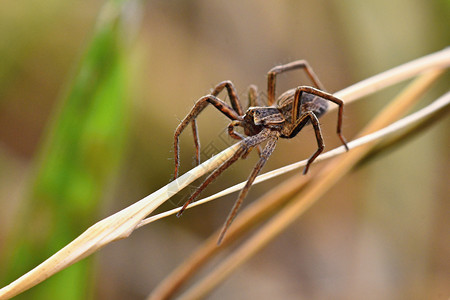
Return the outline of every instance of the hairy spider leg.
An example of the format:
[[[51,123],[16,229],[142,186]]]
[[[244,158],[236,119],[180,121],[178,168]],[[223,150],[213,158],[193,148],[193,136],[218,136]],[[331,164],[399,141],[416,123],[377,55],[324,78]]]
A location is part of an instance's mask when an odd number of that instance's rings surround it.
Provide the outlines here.
[[[221,91],[225,88],[226,88],[229,97],[232,108],[241,116],[244,114],[241,103],[237,94],[236,89],[231,81],[227,80],[221,82],[215,87],[211,93],[211,95],[217,97]]]
[[[242,105],[241,104],[235,88],[232,82],[228,80],[220,82],[212,91],[210,95],[217,97],[220,92],[225,88],[227,90],[231,105],[234,110],[239,116],[243,115]],[[196,162],[198,166],[200,162],[200,141],[198,133],[197,123],[195,119],[191,122],[192,132],[193,130],[194,143],[196,150]]]
[[[260,172],[262,168],[274,150],[279,136],[279,132],[273,132],[270,137],[260,156],[260,159],[250,174],[244,187],[240,192],[238,198],[234,204],[225,223],[222,228],[221,232],[219,236],[217,244],[220,245],[228,229],[236,216],[241,205],[254,181],[256,177]]]
[[[232,157],[231,157],[223,163],[209,175],[206,179],[200,186],[190,197],[184,204],[183,206],[177,214],[177,217],[180,217],[189,204],[197,198],[198,196],[204,189],[208,185],[224,171],[236,161],[237,161],[246,150],[244,147],[240,147],[233,155]]]
[[[178,178],[179,160],[179,135],[181,134],[188,124],[195,120],[198,115],[205,109],[208,104],[211,104],[225,115],[232,120],[239,120],[243,118],[232,108],[225,102],[216,97],[212,95],[208,95],[199,99],[195,104],[188,115],[184,118],[178,126],[175,132],[174,137],[174,146],[175,164],[175,168],[174,179]],[[196,148],[196,152],[199,152],[200,144],[198,140],[198,134],[194,133],[194,136]],[[196,133],[196,125],[195,127],[195,131]]]
[[[297,118],[298,118],[301,111],[302,101],[301,94],[304,92],[315,95],[326,100],[333,102],[339,106],[338,113],[337,134],[347,151],[349,151],[348,145],[346,140],[342,134],[343,109],[344,102],[340,99],[326,92],[316,89],[312,87],[305,86],[301,86],[296,89],[293,102],[292,115],[293,124],[295,123]]]
[[[224,171],[246,153],[248,152],[248,149],[253,147],[263,142],[272,136],[270,135],[271,129],[265,129],[258,134],[254,136],[247,137],[242,141],[240,146],[236,152],[227,160],[211,173],[194,193],[190,197],[184,204],[183,206],[177,214],[178,217],[180,217],[188,205],[197,198],[200,193],[216,178]]]
[[[268,106],[274,105],[275,101],[276,75],[285,72],[297,69],[304,69],[306,73],[314,85],[316,87],[320,90],[326,90],[322,84],[313,70],[309,65],[307,61],[303,60],[298,60],[284,65],[280,65],[273,68],[268,72],[268,87],[267,91],[268,99]]]
[[[200,165],[201,161],[200,160],[200,139],[199,139],[197,123],[196,119],[194,119],[191,121],[191,125],[193,134],[194,143],[196,154],[196,164],[199,165]]]

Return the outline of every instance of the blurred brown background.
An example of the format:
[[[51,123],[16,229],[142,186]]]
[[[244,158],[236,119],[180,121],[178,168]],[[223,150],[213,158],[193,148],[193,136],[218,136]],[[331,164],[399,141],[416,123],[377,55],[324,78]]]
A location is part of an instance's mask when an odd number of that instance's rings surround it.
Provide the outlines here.
[[[180,120],[188,113],[195,100],[209,92],[218,82],[228,79],[234,82],[241,98],[246,99],[247,86],[257,84],[261,92],[265,92],[267,71],[273,66],[299,59],[307,59],[328,90],[334,92],[365,78],[410,60],[441,49],[448,45],[450,5],[447,0],[307,1],[177,1],[139,1],[129,18],[141,18],[131,49],[133,74],[130,94],[127,141],[119,173],[103,196],[102,210],[98,214],[98,220],[138,200],[169,182],[173,174],[173,133]],[[450,295],[449,170],[448,119],[401,147],[369,163],[345,179],[293,226],[226,281],[209,299],[445,299]],[[7,0],[1,3],[0,26],[0,245],[21,217],[37,154],[49,122],[91,35],[103,1],[76,2]],[[215,230],[222,225],[235,198],[235,194],[186,212],[181,219],[170,217],[140,229],[129,238],[112,244],[96,254],[94,299],[142,299],[176,266]],[[396,86],[346,108],[343,132],[349,141],[401,88]],[[316,147],[312,128],[306,128],[294,140],[281,140],[265,171],[309,157]],[[227,147],[219,137],[229,122],[211,107],[198,119],[202,146],[213,145],[220,150]],[[204,196],[246,179],[257,158],[254,152],[247,160],[239,162],[209,187]],[[340,144],[335,133],[336,115],[330,113],[321,119],[327,151]],[[194,146],[189,132],[182,136],[181,152],[182,172],[191,169],[194,161]],[[308,82],[300,71],[279,76],[278,92]],[[282,177],[253,187],[246,201],[250,202],[287,177]],[[442,81],[426,98],[431,101],[449,87]],[[169,202],[164,208],[174,208]]]

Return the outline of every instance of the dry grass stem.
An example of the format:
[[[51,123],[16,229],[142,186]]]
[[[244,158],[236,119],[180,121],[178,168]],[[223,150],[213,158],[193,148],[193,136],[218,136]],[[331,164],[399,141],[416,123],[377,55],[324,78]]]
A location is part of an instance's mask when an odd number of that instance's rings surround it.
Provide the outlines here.
[[[128,237],[136,228],[141,221],[155,209],[189,184],[200,177],[214,169],[235,152],[239,144],[235,144],[207,161],[186,173],[179,178],[139,201],[109,217],[95,224],[74,240],[38,266],[0,290],[0,299],[7,299],[15,296],[41,282],[54,274],[87,256],[113,241]],[[422,72],[435,68],[447,68],[450,64],[450,47],[416,60],[358,83],[335,94],[347,102],[351,101],[385,87],[414,76]],[[353,152],[357,153],[359,148],[351,151],[347,157]]]

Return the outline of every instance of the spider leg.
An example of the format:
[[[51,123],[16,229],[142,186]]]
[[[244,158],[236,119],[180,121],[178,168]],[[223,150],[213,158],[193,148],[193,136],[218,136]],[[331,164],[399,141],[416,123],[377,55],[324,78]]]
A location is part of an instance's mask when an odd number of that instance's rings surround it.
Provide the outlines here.
[[[227,89],[228,94],[233,109],[242,117],[243,113],[242,107],[235,88],[232,82],[228,80],[227,80],[220,83],[215,87],[211,93],[211,95],[212,95],[217,97],[220,92],[225,88]]]
[[[250,85],[248,89],[248,107],[262,106],[258,95],[258,90],[256,85]]]
[[[176,179],[178,175],[179,161],[179,136],[187,126],[188,124],[192,122],[192,127],[194,134],[194,142],[196,147],[197,161],[199,161],[200,149],[200,143],[198,138],[197,127],[195,121],[196,117],[205,109],[208,104],[211,104],[229,118],[233,120],[240,120],[241,116],[231,107],[225,102],[219,99],[212,95],[208,95],[199,99],[195,104],[188,115],[184,118],[178,126],[175,132],[174,137],[174,146],[175,164],[175,168],[174,179]]]
[[[200,161],[200,142],[198,132],[196,119],[195,119],[191,121],[191,125],[193,133],[194,143],[194,144],[196,151],[196,162],[198,166],[201,162]]]
[[[235,87],[231,81],[224,81],[220,83],[212,90],[211,95],[215,97],[225,88],[226,88],[229,96],[232,108],[239,116],[243,115],[242,107],[238,98]],[[191,123],[196,151],[196,160],[197,164],[200,164],[200,143],[197,126],[195,118]],[[178,167],[176,163],[176,169],[175,173],[174,178],[176,178],[178,173],[177,172]],[[218,108],[220,110],[229,117],[222,109]],[[177,152],[177,150],[174,151]]]
[[[197,198],[198,196],[206,187],[208,185],[224,171],[236,161],[237,161],[246,150],[245,147],[242,147],[237,150],[235,154],[226,161],[211,173],[201,185],[190,197],[184,204],[183,206],[177,214],[177,217],[180,217],[189,204]]]
[[[232,210],[231,210],[227,219],[224,224],[218,239],[218,244],[220,244],[224,237],[229,227],[237,214],[240,207],[255,179],[270,156],[273,152],[275,148],[279,135],[280,134],[276,134],[271,136],[268,141],[263,151],[262,151],[260,159],[252,171],[244,187],[240,192],[238,198],[234,204]]]
[[[249,148],[261,143],[265,141],[269,136],[270,131],[271,130],[267,129],[262,131],[257,135],[249,137],[243,140],[241,145],[238,149],[233,155],[210,174],[200,186],[190,197],[184,204],[183,206],[177,214],[178,217],[180,217],[188,205],[197,198],[197,197],[204,189],[208,185],[215,179],[224,171],[247,152]]]
[[[240,133],[234,131],[234,127],[239,126],[241,126],[242,122],[239,120],[233,120],[228,126],[228,134],[233,138],[238,140],[242,140],[245,139],[245,136]]]
[[[314,154],[308,159],[307,163],[303,172],[303,176],[304,175],[308,172],[309,167],[312,163],[323,150],[324,148],[324,143],[323,138],[320,127],[318,118],[317,117],[313,112],[309,111],[301,115],[297,121],[291,132],[298,131],[307,124],[309,120],[313,126],[315,133],[318,146],[318,148]]]
[[[325,90],[324,86],[320,81],[315,73],[306,60],[298,60],[284,65],[280,65],[273,68],[268,72],[268,105],[270,106],[274,104],[275,100],[275,96],[276,76],[281,73],[297,69],[304,69],[309,78],[313,82],[314,86],[321,90]]]
[[[212,90],[211,95],[217,97],[220,92],[225,88],[226,88],[229,96],[232,107],[234,111],[238,113],[238,115],[242,115],[243,113],[241,105],[234,86],[231,81],[224,81],[220,83]],[[193,132],[194,139],[194,143],[196,148],[196,160],[198,166],[200,163],[200,141],[199,139],[197,125],[194,119],[191,124]]]
[[[349,151],[345,137],[342,134],[343,110],[344,102],[340,99],[326,92],[316,89],[312,87],[305,86],[301,86],[296,89],[294,97],[292,112],[292,119],[294,123],[295,123],[301,111],[302,99],[301,95],[304,92],[315,95],[326,100],[333,102],[339,106],[338,113],[337,134],[347,151]]]

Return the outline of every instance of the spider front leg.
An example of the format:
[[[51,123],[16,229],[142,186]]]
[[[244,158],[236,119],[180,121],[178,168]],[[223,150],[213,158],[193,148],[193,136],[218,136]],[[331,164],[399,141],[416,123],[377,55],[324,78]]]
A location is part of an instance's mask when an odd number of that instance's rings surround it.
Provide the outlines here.
[[[232,108],[238,113],[238,115],[242,116],[244,112],[243,113],[242,107],[235,88],[233,83],[228,80],[220,82],[216,87],[215,87],[211,93],[211,95],[217,97],[221,91],[225,88],[227,89],[228,94]]]
[[[199,157],[199,152],[200,144],[198,140],[197,128],[194,123],[197,116],[205,109],[208,104],[212,104],[215,107],[225,115],[232,120],[239,120],[243,118],[232,108],[225,102],[219,99],[212,95],[208,95],[199,99],[195,104],[188,115],[184,118],[178,126],[175,132],[174,137],[174,146],[175,164],[175,168],[174,179],[178,178],[179,160],[179,136],[183,131],[189,123],[193,122],[192,129],[193,127],[197,157]]]
[[[242,107],[234,86],[231,81],[227,80],[220,83],[212,90],[211,95],[217,97],[224,88],[227,90],[231,105],[233,109],[239,116],[243,115]],[[198,166],[200,163],[200,143],[197,126],[195,119],[191,123],[192,130],[193,132],[194,142],[196,150],[196,160]]]
[[[304,69],[309,78],[313,82],[314,86],[321,90],[326,90],[322,84],[313,70],[309,65],[306,60],[299,60],[283,65],[277,66],[271,69],[268,73],[268,88],[267,92],[268,96],[268,106],[274,105],[275,99],[276,75],[285,72],[297,69]]]
[[[349,150],[346,140],[342,134],[343,110],[344,102],[340,99],[326,92],[316,89],[312,87],[305,86],[301,86],[296,89],[293,102],[292,113],[292,119],[294,124],[298,118],[301,112],[303,103],[301,96],[303,92],[315,95],[325,100],[331,101],[339,106],[338,113],[337,134],[347,151]]]
[[[198,132],[196,119],[194,119],[191,123],[192,130],[193,132],[194,144],[196,151],[196,161],[197,165],[200,165],[201,161],[200,160],[200,142]]]
[[[252,171],[244,187],[240,192],[238,198],[234,204],[224,225],[219,236],[217,244],[219,245],[223,239],[229,227],[237,214],[240,207],[254,181],[256,177],[260,172],[263,167],[274,150],[279,136],[278,132],[274,133],[271,133],[268,141],[263,151],[261,152],[260,159]]]

